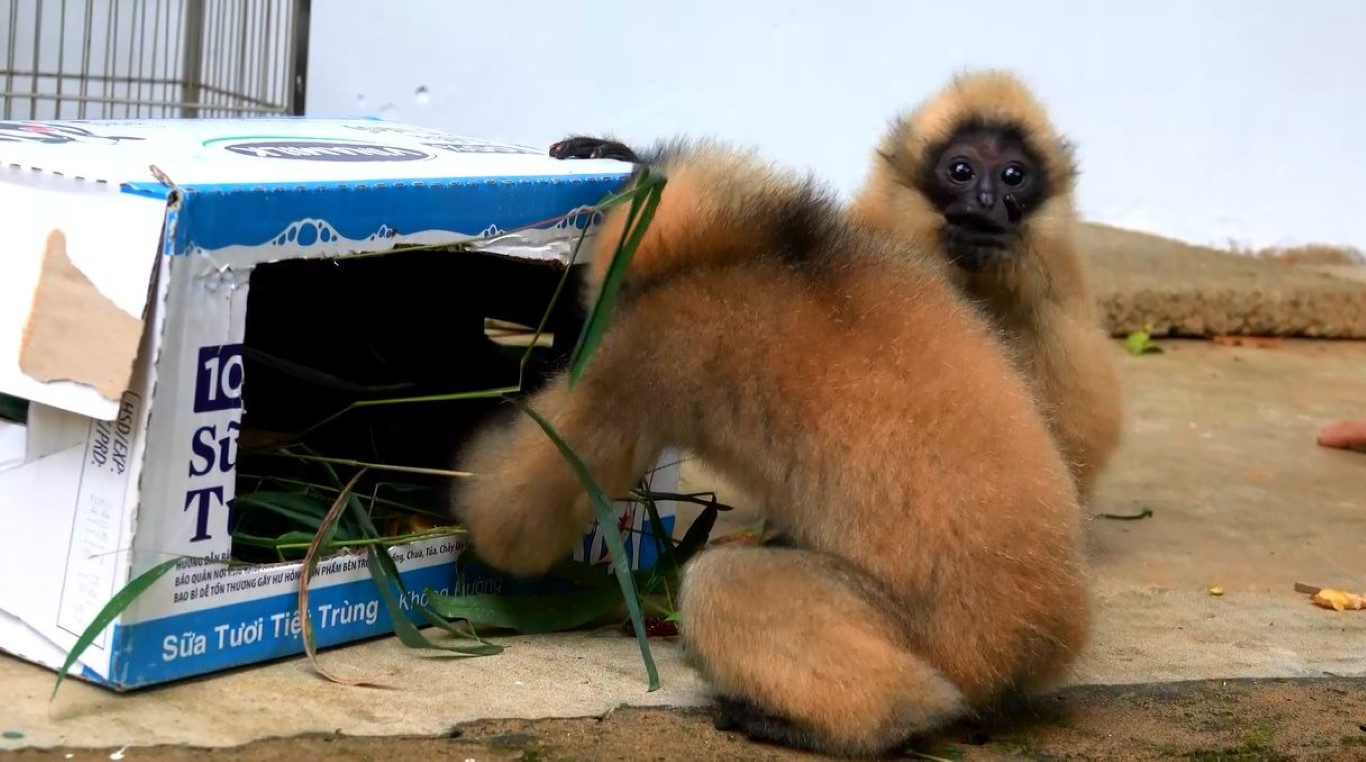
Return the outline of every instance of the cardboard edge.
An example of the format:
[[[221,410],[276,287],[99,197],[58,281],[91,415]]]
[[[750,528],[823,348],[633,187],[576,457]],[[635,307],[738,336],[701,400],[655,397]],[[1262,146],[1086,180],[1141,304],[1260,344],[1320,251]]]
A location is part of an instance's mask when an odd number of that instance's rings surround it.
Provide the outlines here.
[[[136,368],[141,367],[146,374],[136,391],[144,393],[139,425],[141,431],[129,456],[134,470],[124,497],[126,520],[125,537],[129,539],[128,547],[122,554],[124,562],[119,572],[120,587],[133,579],[135,565],[139,558],[136,540],[143,507],[144,483],[147,471],[146,460],[150,434],[157,411],[155,405],[159,383],[159,363],[165,347],[165,334],[168,321],[166,308],[169,298],[170,271],[175,262],[170,256],[159,256],[152,269],[144,315],[144,335],[135,366],[134,380],[136,380]],[[133,602],[113,624],[116,629],[111,633],[114,649],[123,648],[123,636],[118,628],[131,614],[136,617],[141,600]],[[173,216],[177,205],[173,204],[167,215],[166,230],[173,225]]]

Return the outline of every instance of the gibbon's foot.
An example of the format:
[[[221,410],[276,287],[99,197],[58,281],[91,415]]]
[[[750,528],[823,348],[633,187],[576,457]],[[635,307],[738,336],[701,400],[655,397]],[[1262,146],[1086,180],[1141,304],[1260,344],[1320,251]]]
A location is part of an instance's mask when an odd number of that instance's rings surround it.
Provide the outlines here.
[[[742,733],[751,742],[782,746],[797,750],[814,750],[810,734],[788,720],[769,714],[746,702],[720,697],[716,701],[714,727],[720,731],[734,731]]]
[[[1325,425],[1318,431],[1317,442],[1319,446],[1341,449],[1348,449],[1366,453],[1366,417],[1359,418],[1339,420]]]
[[[639,164],[638,158],[631,149],[622,143],[606,139],[587,137],[572,137],[553,144],[547,154],[555,159],[588,159],[601,158],[614,159]]]

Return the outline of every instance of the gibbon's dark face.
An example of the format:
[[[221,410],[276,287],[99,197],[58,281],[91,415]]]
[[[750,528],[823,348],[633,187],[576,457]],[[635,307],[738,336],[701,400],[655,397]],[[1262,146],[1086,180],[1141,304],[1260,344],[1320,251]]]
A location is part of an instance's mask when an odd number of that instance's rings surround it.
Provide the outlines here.
[[[957,132],[934,158],[933,179],[925,178],[926,191],[944,218],[943,239],[950,259],[967,271],[981,271],[1003,264],[1012,256],[1021,235],[1021,226],[1026,214],[1044,199],[1045,183],[1040,166],[1021,139],[1010,131],[987,127],[976,127]]]

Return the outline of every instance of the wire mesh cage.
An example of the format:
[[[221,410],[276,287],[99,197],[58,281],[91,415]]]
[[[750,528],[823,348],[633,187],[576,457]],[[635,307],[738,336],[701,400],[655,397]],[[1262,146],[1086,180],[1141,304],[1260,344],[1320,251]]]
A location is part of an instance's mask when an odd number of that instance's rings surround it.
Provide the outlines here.
[[[0,0],[0,16],[9,23],[0,43],[0,120],[234,117],[303,114],[306,86],[310,0]]]

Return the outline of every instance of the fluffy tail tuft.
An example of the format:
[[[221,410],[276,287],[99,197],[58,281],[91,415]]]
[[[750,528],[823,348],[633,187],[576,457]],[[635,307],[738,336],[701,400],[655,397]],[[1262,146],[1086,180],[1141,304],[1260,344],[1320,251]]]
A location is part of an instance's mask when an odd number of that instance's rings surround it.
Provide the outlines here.
[[[675,138],[638,153],[638,163],[666,181],[650,224],[631,261],[624,283],[627,290],[684,270],[777,255],[797,261],[813,256],[840,227],[840,207],[833,193],[810,177],[782,170],[758,156],[754,150],[732,147],[716,140]],[[623,234],[630,208],[629,200],[607,210],[592,243],[592,267],[588,287],[596,295]],[[638,171],[629,183],[635,188],[641,176]]]

